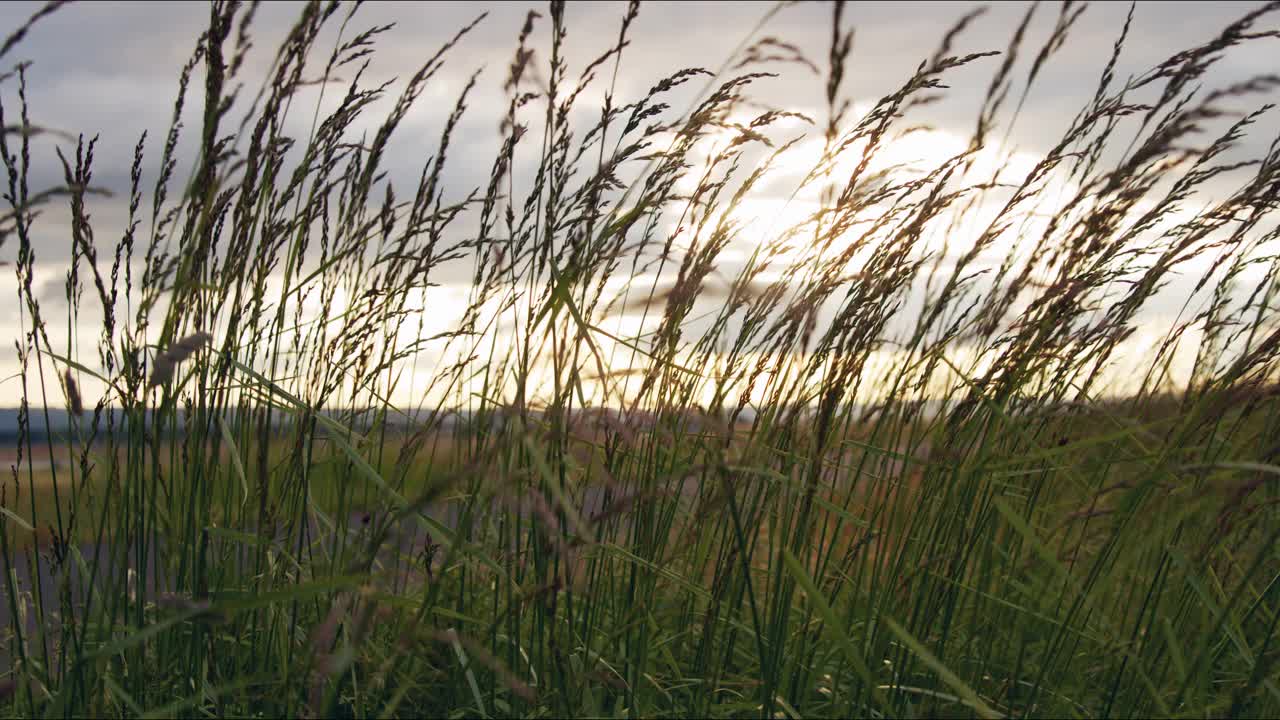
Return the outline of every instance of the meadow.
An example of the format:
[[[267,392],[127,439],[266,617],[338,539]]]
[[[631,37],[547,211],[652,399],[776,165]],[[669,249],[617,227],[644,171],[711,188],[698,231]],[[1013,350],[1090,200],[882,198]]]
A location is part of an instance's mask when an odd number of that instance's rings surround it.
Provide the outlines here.
[[[851,101],[852,11],[833,3],[828,47],[800,47],[761,31],[720,67],[647,78],[648,93],[617,94],[640,4],[618,4],[616,32],[578,37],[560,2],[530,13],[504,64],[438,93],[444,67],[475,25],[427,38],[417,71],[388,86],[363,81],[387,27],[365,25],[356,4],[305,2],[279,46],[255,46],[255,4],[214,2],[187,64],[174,69],[174,118],[166,135],[137,138],[122,228],[96,221],[95,138],[47,125],[27,97],[41,66],[18,62],[26,34],[62,7],[52,3],[0,44],[0,254],[15,279],[22,403],[0,490],[0,715],[8,717],[1274,717],[1280,714],[1280,490],[1280,255],[1280,139],[1256,157],[1240,153],[1274,118],[1275,74],[1215,87],[1212,69],[1239,48],[1276,42],[1280,2],[1260,6],[1150,69],[1121,70],[1137,21],[1118,27],[1091,101],[1065,115],[1061,140],[1021,165],[1001,139],[1077,22],[1082,5],[1030,8],[1003,47],[961,55],[952,50],[977,14],[966,15],[912,66],[888,69],[899,89],[868,103]],[[947,101],[955,75],[984,78],[971,137],[955,152],[925,167],[884,160],[928,130],[915,116]],[[500,149],[481,164],[453,136],[479,83],[502,83],[507,105],[492,121]],[[820,116],[759,103],[752,88],[793,72],[821,77]],[[36,280],[51,241],[69,248],[64,304],[52,305]],[[439,108],[439,135],[398,145],[409,110],[426,101]],[[788,211],[749,218],[758,191],[781,183]],[[404,186],[384,170],[391,155],[422,157],[417,181]],[[569,41],[601,43],[593,62],[570,65]],[[1057,14],[1047,38],[1025,32],[1034,13]],[[244,81],[259,54],[270,62],[262,84]]]

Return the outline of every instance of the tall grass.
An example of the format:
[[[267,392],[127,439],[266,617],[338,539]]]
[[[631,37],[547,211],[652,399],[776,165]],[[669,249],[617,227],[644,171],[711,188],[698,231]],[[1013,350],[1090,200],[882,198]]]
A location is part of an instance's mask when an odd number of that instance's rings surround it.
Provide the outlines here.
[[[1126,22],[1093,97],[1026,174],[1010,173],[1001,137],[1080,15],[1068,2],[1043,47],[1028,45],[1029,11],[1001,53],[952,54],[967,15],[894,91],[861,111],[845,94],[852,32],[842,4],[835,4],[827,49],[751,38],[719,72],[689,67],[632,99],[615,93],[639,3],[619,8],[619,30],[589,67],[569,67],[564,4],[528,16],[507,69],[501,148],[474,189],[449,179],[464,155],[452,142],[481,74],[464,85],[433,148],[408,191],[383,174],[398,128],[474,25],[450,37],[400,86],[362,83],[382,27],[363,28],[355,6],[305,4],[256,95],[241,91],[257,5],[216,2],[179,83],[170,133],[136,142],[125,226],[114,243],[90,217],[96,139],[61,140],[57,156],[36,156],[44,129],[25,92],[40,70],[20,63],[3,76],[0,147],[7,173],[0,236],[19,284],[22,439],[3,492],[4,713],[14,716],[246,715],[251,716],[1273,716],[1280,712],[1280,560],[1276,553],[1277,208],[1280,150],[1237,160],[1239,142],[1266,111],[1274,75],[1216,89],[1199,83],[1232,47],[1275,39],[1273,2],[1142,74],[1120,81]],[[879,159],[920,131],[913,118],[964,65],[993,74],[967,148],[934,167],[896,167]],[[65,202],[71,228],[66,312],[46,313],[37,287],[40,215]],[[825,76],[824,118],[751,103],[754,83],[809,67]],[[745,219],[752,196],[780,177],[799,220]],[[441,279],[455,278],[467,302],[445,333],[429,332]],[[57,158],[64,180],[50,189],[30,188],[33,165]],[[66,432],[36,433],[30,418],[63,409],[72,419]],[[1150,308],[1172,286],[1183,311],[1161,327]],[[820,148],[800,174],[787,173],[804,148]],[[581,108],[587,88],[599,88],[602,107]],[[30,24],[0,48],[7,60]],[[729,255],[751,237],[745,261]]]

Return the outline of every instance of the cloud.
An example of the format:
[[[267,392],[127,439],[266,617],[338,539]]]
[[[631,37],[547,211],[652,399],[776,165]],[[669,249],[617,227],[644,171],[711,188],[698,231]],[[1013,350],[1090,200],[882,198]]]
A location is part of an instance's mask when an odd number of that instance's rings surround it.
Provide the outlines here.
[[[115,198],[90,201],[101,247],[113,246],[124,227],[132,151],[142,131],[148,132],[144,186],[149,193],[172,112],[178,74],[208,19],[207,6],[191,3],[88,3],[67,7],[39,23],[5,61],[31,60],[28,95],[35,123],[75,133],[101,134],[93,181],[114,191]],[[412,73],[461,27],[485,9],[490,16],[450,54],[445,66],[400,127],[385,167],[402,197],[411,191],[467,78],[479,68],[485,69],[449,151],[447,200],[458,200],[471,188],[485,186],[499,141],[498,124],[507,102],[502,83],[529,6],[511,3],[384,4],[363,6],[346,34],[391,21],[398,25],[379,39],[365,85],[399,78],[361,126],[371,134]],[[661,77],[690,66],[718,69],[770,7],[759,3],[657,2],[643,5],[616,81],[617,103],[638,99]],[[950,3],[851,3],[844,17],[856,30],[846,87],[861,107],[899,86],[935,50],[945,31],[970,8]],[[1124,3],[1101,3],[1088,8],[1068,40],[1043,71],[1008,135],[1012,144],[1032,156],[1050,148],[1093,92],[1128,9]],[[1120,63],[1118,81],[1141,72],[1182,49],[1205,40],[1256,4],[1255,3],[1141,3],[1135,10],[1134,25]],[[943,137],[963,139],[972,131],[979,103],[1001,59],[991,57],[949,75],[946,101],[919,110],[917,121],[935,124]],[[623,3],[570,3],[567,8],[566,54],[572,75],[616,41]],[[803,48],[821,68],[830,38],[830,5],[809,2],[780,11],[764,31]],[[274,51],[294,21],[301,4],[264,3],[255,22],[254,47],[246,72],[246,102],[267,72]],[[757,82],[754,92],[773,105],[822,112],[823,79],[795,66],[777,68],[782,76]],[[1005,49],[1026,3],[996,3],[955,42],[955,54]],[[37,226],[38,258],[58,284],[71,255],[66,210],[50,210]],[[1274,42],[1232,51],[1206,80],[1211,85],[1227,84],[1273,68]],[[1009,105],[1019,99],[1029,60],[1050,36],[1058,9],[1044,4],[1027,34]],[[63,182],[54,147],[73,150],[67,142],[46,136],[34,144],[33,190]],[[194,76],[185,116],[187,132],[175,185],[180,186],[194,158],[204,74]],[[310,129],[315,91],[299,94],[288,131],[298,137]],[[42,3],[0,3],[0,27],[20,26]],[[1275,134],[1276,120],[1269,119],[1241,145],[1241,153],[1256,155]],[[532,40],[545,64],[551,25],[544,5],[536,4],[542,15]],[[14,82],[2,86],[7,119],[16,115]],[[794,173],[785,172],[768,186],[775,196],[787,193]],[[340,23],[335,22],[316,52],[328,52]],[[0,326],[16,326],[15,310],[0,310]],[[0,260],[13,260],[13,240],[0,249]],[[613,79],[611,65],[598,78],[601,89]],[[587,103],[580,118],[589,122],[596,108]],[[346,87],[328,90],[329,107]]]

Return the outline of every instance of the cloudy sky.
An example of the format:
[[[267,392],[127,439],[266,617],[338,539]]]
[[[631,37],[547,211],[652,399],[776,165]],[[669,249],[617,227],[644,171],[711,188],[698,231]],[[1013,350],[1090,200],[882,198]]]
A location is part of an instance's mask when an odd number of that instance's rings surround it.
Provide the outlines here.
[[[20,61],[31,61],[28,96],[34,123],[72,133],[100,134],[95,182],[116,192],[116,199],[95,200],[91,208],[101,237],[119,236],[132,149],[144,129],[155,149],[169,125],[178,72],[209,18],[205,3],[87,3],[71,5],[38,23],[18,47],[0,60],[4,71]],[[481,185],[497,143],[506,69],[527,11],[545,6],[523,3],[369,2],[357,15],[356,26],[396,23],[380,40],[366,84],[408,75],[458,29],[484,11],[489,16],[452,54],[442,74],[398,131],[401,150],[390,159],[391,177],[415,178],[458,91],[472,71],[485,68],[471,108],[457,134],[452,179],[461,186]],[[642,5],[617,83],[617,95],[625,101],[641,96],[654,81],[683,67],[719,68],[772,6],[764,3],[653,2]],[[871,101],[902,83],[920,62],[931,56],[948,27],[973,7],[954,2],[853,2],[846,9],[846,21],[856,29],[847,85],[855,100]],[[1050,147],[1092,92],[1129,9],[1127,4],[1107,2],[1089,6],[1067,42],[1043,72],[1009,135],[1010,142],[1032,157]],[[1141,73],[1176,52],[1206,40],[1258,4],[1246,2],[1138,2],[1133,27],[1117,73],[1120,79]],[[938,127],[941,137],[967,138],[973,127],[975,111],[999,59],[989,59],[949,75],[949,97],[923,117]],[[624,3],[575,1],[567,8],[569,64],[574,71],[614,42]],[[831,8],[827,3],[805,3],[782,9],[756,37],[771,34],[807,50],[820,67],[829,42]],[[955,54],[1004,49],[1028,4],[998,1],[955,42]],[[18,397],[12,341],[20,332],[11,266],[0,269],[0,366],[0,406],[15,404]],[[788,67],[779,78],[763,82],[758,92],[771,103],[821,116],[823,77]],[[260,8],[248,76],[262,72],[301,5],[274,1]],[[1211,86],[1274,71],[1275,41],[1271,41],[1231,52],[1205,82]],[[51,301],[61,295],[61,277],[70,248],[54,222],[41,229],[40,267]],[[1056,3],[1039,7],[1025,44],[1028,55],[1045,43],[1060,12]],[[37,146],[33,186],[49,186],[61,178],[51,139]],[[8,35],[40,7],[41,3],[0,3],[0,34]],[[1245,144],[1244,154],[1264,148],[1280,126],[1268,116]],[[8,123],[14,113],[15,83],[1,86]],[[535,46],[545,45],[549,26],[545,18],[533,37]],[[0,247],[0,260],[13,262],[16,242]],[[415,150],[414,138],[427,139]]]
[[[4,63],[32,60],[30,100],[43,122],[71,132],[102,133],[106,146],[127,146],[143,128],[158,134],[167,127],[178,71],[208,19],[207,6],[197,3],[87,3],[72,5],[41,21]],[[451,55],[446,79],[435,89],[445,98],[474,70],[483,67],[490,100],[499,99],[505,69],[527,10],[546,8],[530,3],[369,2],[356,15],[366,25],[397,23],[380,41],[371,79],[406,76],[458,28],[485,11],[489,17]],[[653,2],[643,4],[619,80],[619,96],[641,92],[659,77],[686,66],[718,68],[772,6],[766,3]],[[920,61],[930,56],[948,27],[976,6],[952,2],[882,3],[852,2],[845,13],[856,33],[850,83],[856,97],[874,98],[902,82]],[[1054,141],[1074,100],[1092,92],[1128,9],[1126,3],[1105,2],[1088,7],[1070,39],[1044,73],[1045,80],[1029,98],[1014,139],[1031,147]],[[1226,24],[1259,5],[1251,2],[1138,2],[1132,35],[1122,59],[1121,73],[1139,73],[1180,50],[1210,38]],[[580,62],[604,50],[615,36],[625,4],[612,2],[573,2],[567,9],[569,53]],[[813,2],[785,8],[763,30],[806,49],[820,65],[829,40],[831,11],[827,3]],[[956,42],[956,53],[1004,49],[1027,3],[994,2]],[[256,26],[257,59],[263,62],[296,17],[299,4],[275,1],[262,6]],[[960,97],[978,98],[995,66],[993,61],[952,77],[956,130],[968,132],[973,121]],[[1273,72],[1274,45],[1235,50],[1220,64],[1221,77]],[[780,102],[812,107],[820,98],[822,78],[789,72],[771,88]],[[1054,4],[1040,6],[1027,38],[1027,48],[1038,48],[1051,31],[1059,10]],[[16,28],[41,4],[8,1],[0,5],[0,28]],[[477,106],[469,132],[495,135]],[[548,24],[544,20],[535,41],[545,40]]]

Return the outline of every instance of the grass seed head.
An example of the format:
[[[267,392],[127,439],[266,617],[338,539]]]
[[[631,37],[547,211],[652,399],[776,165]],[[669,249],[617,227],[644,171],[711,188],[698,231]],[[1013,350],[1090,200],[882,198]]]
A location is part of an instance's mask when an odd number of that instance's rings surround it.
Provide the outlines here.
[[[70,369],[66,369],[64,376],[68,404],[73,415],[80,416],[84,413],[82,398],[78,386]]]
[[[213,340],[213,336],[206,332],[198,332],[180,339],[156,357],[148,386],[153,387],[167,383],[172,379],[174,370],[178,364],[184,361]]]

